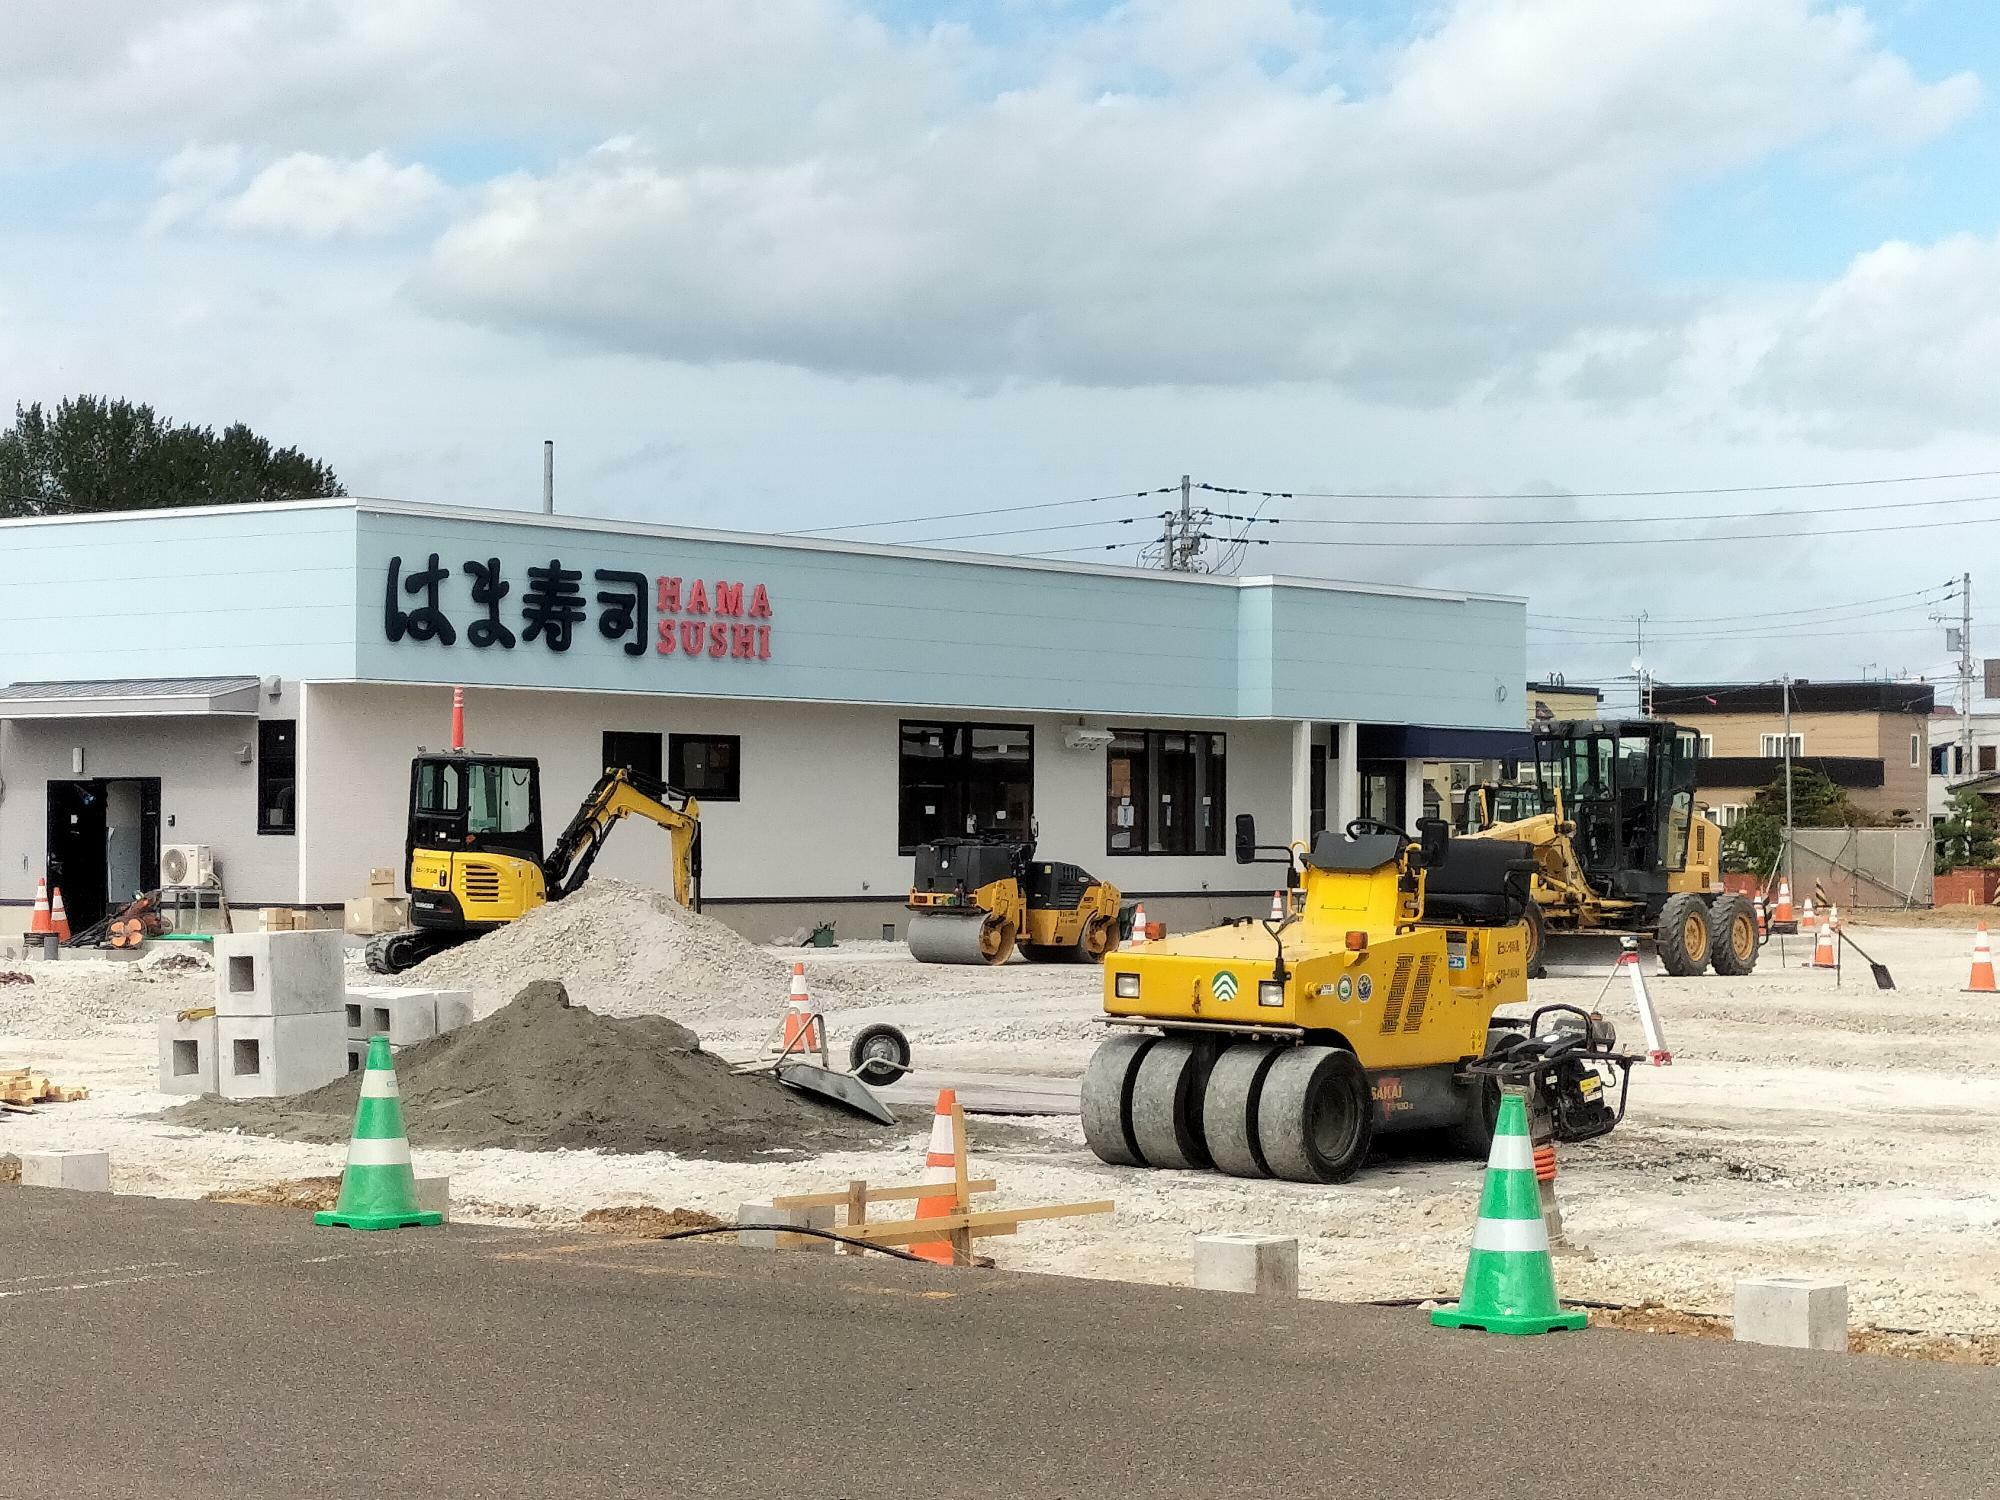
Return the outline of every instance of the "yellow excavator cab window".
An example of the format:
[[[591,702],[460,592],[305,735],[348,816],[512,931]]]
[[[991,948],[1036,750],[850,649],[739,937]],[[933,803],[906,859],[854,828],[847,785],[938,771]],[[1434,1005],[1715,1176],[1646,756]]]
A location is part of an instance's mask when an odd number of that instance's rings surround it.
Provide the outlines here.
[[[469,795],[468,832],[484,834],[524,833],[534,822],[532,789],[533,773],[528,767],[501,763],[477,764],[468,767]]]

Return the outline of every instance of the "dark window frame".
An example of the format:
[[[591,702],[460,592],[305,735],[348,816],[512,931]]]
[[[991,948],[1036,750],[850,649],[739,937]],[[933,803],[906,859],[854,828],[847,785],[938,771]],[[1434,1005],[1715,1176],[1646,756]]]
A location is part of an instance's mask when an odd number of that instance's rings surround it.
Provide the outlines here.
[[[297,719],[272,719],[258,721],[256,777],[257,833],[261,836],[295,836],[297,831]],[[282,794],[290,814],[289,822],[281,826],[271,820],[272,803]],[[286,738],[283,746],[275,749],[272,742],[281,734]]]
[[[1226,731],[1169,726],[1113,727],[1114,747],[1106,752],[1105,813],[1105,856],[1125,858],[1211,858],[1227,855],[1232,850],[1228,826],[1228,756]],[[1161,788],[1153,785],[1154,741],[1170,736],[1198,737],[1211,742],[1207,751],[1213,776],[1211,811],[1204,840],[1202,829],[1190,826],[1188,848],[1152,848],[1152,830],[1159,816]],[[1133,801],[1146,821],[1146,832],[1140,848],[1116,848],[1112,842],[1117,829],[1110,770],[1117,740],[1140,739],[1145,744],[1140,765],[1133,778]],[[1199,778],[1190,770],[1191,784],[1199,785]]]
[[[1035,779],[1035,733],[1033,724],[930,718],[921,719],[899,719],[897,741],[898,852],[908,856],[928,838],[909,838],[912,831],[906,816],[909,783],[905,773],[912,759],[905,753],[911,732],[924,733],[935,730],[948,737],[959,731],[964,731],[964,747],[957,757],[962,771],[971,767],[974,751],[973,736],[980,731],[1019,737],[1025,747],[1024,779],[1025,798],[1019,833],[1023,841],[1033,838]],[[947,826],[928,837],[965,837],[966,794],[972,783],[969,775],[961,775],[958,784],[959,805],[950,812],[933,815]]]
[[[702,803],[741,802],[742,758],[741,737],[737,735],[705,733],[673,733],[668,736],[667,781],[678,789],[688,792]],[[682,765],[682,750],[692,744],[726,744],[730,750],[727,782],[720,788],[704,789],[687,776]]]
[[[661,732],[640,730],[604,730],[601,739],[600,772],[615,767],[629,769],[649,776],[656,781],[663,779],[664,757],[666,753],[665,737]],[[650,741],[650,754],[635,758],[630,755],[630,748]],[[618,750],[614,750],[614,741],[626,742]]]

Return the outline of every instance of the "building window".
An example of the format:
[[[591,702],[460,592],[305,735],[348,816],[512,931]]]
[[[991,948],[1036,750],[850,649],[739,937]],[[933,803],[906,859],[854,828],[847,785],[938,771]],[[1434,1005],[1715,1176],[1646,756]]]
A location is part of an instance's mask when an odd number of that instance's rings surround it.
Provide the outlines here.
[[[1721,827],[1725,829],[1735,826],[1745,815],[1746,804],[1722,804],[1713,808],[1713,820]]]
[[[1990,744],[1976,746],[1977,769],[1982,772],[1989,772],[1996,770],[1996,752],[2000,747]]]
[[[266,720],[259,723],[257,773],[258,832],[262,834],[293,835],[296,827],[296,720]]]
[[[899,846],[902,853],[912,853],[917,845],[941,838],[990,833],[1017,836],[1024,841],[1032,837],[1033,736],[1031,726],[941,722],[901,721],[900,730],[899,783]]]
[[[1213,855],[1225,852],[1226,795],[1226,736],[1218,733],[1148,729],[1116,729],[1107,758],[1107,853]]]
[[[730,736],[674,734],[670,738],[671,781],[673,785],[707,802],[740,801],[740,736]]]
[[[1786,752],[1785,741],[1790,738],[1790,755],[1797,757],[1803,755],[1803,735],[1799,733],[1792,734],[1788,737],[1782,734],[1767,734],[1760,735],[1760,756],[1774,758],[1784,756]]]
[[[1698,738],[1698,759],[1709,759],[1714,757],[1714,738],[1712,734],[1701,734]]]
[[[1922,762],[1921,740],[1919,735],[1913,733],[1910,737],[1910,766],[1915,767],[1919,766]]]
[[[662,780],[662,735],[655,732],[605,731],[602,737],[601,770],[622,769],[655,782]]]

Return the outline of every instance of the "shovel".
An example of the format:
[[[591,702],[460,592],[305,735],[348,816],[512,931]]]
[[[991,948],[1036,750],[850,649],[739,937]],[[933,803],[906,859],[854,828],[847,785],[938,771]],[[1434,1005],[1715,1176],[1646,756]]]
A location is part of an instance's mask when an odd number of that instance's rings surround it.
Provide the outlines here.
[[[1882,990],[1894,990],[1896,986],[1889,969],[1885,964],[1875,961],[1848,936],[1844,928],[1836,928],[1836,933],[1841,942],[1850,947],[1869,964],[1877,987]]]

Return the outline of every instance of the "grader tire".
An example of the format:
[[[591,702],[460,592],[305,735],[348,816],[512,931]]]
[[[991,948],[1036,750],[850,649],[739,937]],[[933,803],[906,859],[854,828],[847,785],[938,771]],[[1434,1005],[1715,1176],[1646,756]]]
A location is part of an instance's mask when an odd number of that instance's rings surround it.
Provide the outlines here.
[[[1525,976],[1530,980],[1546,978],[1546,957],[1547,935],[1546,919],[1539,904],[1531,900],[1524,907],[1523,920],[1527,927]]]
[[[1356,1055],[1347,1049],[1307,1045],[1283,1050],[1267,1072],[1258,1108],[1258,1140],[1273,1175],[1286,1180],[1322,1184],[1342,1183],[1353,1177],[1367,1157],[1375,1127],[1375,1106],[1366,1075]]]
[[[1739,894],[1727,894],[1716,899],[1709,910],[1712,944],[1711,962],[1715,974],[1732,977],[1747,975],[1754,970],[1760,952],[1754,909],[1749,899]]]
[[[1273,1175],[1262,1154],[1257,1135],[1258,1106],[1266,1074],[1281,1049],[1262,1043],[1239,1043],[1224,1050],[1211,1067],[1202,1103],[1203,1134],[1214,1166],[1226,1174],[1248,1178],[1264,1178]]]
[[[1211,1046],[1181,1037],[1170,1037],[1155,1044],[1141,1060],[1131,1089],[1132,1137],[1147,1165],[1164,1169],[1200,1169],[1210,1165],[1209,1151],[1203,1138],[1203,1098],[1213,1051]]]
[[[1707,904],[1696,894],[1683,892],[1669,897],[1661,909],[1656,932],[1656,949],[1662,968],[1670,975],[1677,977],[1697,977],[1708,968],[1713,944],[1710,913]]]
[[[1145,1054],[1160,1040],[1155,1036],[1140,1034],[1113,1037],[1103,1042],[1092,1056],[1081,1083],[1081,1116],[1086,1142],[1099,1159],[1110,1165],[1142,1167],[1147,1164],[1134,1138],[1132,1126],[1132,1085]]]

